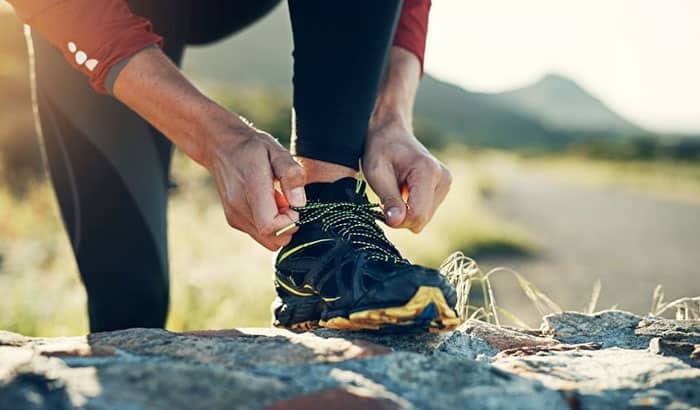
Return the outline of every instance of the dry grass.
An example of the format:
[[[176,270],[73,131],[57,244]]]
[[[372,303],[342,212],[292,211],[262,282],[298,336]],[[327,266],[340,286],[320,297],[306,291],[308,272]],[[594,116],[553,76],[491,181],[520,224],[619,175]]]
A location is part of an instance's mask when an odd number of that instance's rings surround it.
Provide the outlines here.
[[[676,320],[696,320],[700,319],[700,296],[696,297],[686,297],[677,299],[669,302],[665,302],[663,288],[661,285],[657,285],[653,292],[651,309],[649,314],[652,316],[660,316],[667,314],[673,313]]]
[[[481,320],[501,326],[504,318],[511,324],[523,328],[533,328],[538,327],[540,323],[527,323],[511,312],[504,309],[498,305],[495,297],[492,281],[493,276],[497,274],[510,274],[541,316],[562,312],[562,308],[522,275],[511,269],[501,267],[483,271],[475,260],[466,256],[460,252],[455,252],[444,261],[440,268],[441,273],[447,277],[456,289],[458,297],[456,305],[457,312],[464,322],[469,319]],[[675,320],[700,320],[700,296],[694,297],[684,297],[668,302],[664,301],[663,287],[659,284],[655,289],[652,296],[652,304],[648,316],[659,317],[669,317],[672,313]],[[593,285],[590,302],[581,312],[587,314],[597,313],[596,306],[602,287],[600,280],[596,280]],[[473,296],[480,293],[479,297]]]
[[[499,267],[484,272],[475,260],[466,256],[460,252],[455,252],[444,261],[440,268],[441,273],[448,278],[457,291],[458,298],[456,306],[457,312],[463,320],[472,319],[481,320],[501,326],[502,322],[501,315],[505,316],[508,320],[519,327],[528,328],[533,327],[522,320],[515,314],[504,309],[497,304],[492,283],[492,277],[497,274],[510,274],[515,279],[522,290],[538,311],[541,316],[562,311],[560,307],[522,275],[509,268]],[[481,293],[478,304],[472,303],[473,291],[476,287],[476,291]]]

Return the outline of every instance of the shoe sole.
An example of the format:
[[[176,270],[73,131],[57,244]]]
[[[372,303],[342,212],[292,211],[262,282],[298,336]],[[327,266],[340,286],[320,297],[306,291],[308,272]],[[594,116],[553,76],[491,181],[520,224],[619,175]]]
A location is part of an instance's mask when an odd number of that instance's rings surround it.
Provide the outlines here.
[[[427,329],[430,332],[442,332],[454,330],[460,323],[460,319],[452,308],[448,305],[441,290],[437,287],[421,286],[407,303],[401,306],[365,310],[353,312],[346,317],[340,316],[334,317],[327,320],[320,320],[318,324],[323,327],[335,329],[352,331],[365,330],[384,331],[392,333],[401,333],[423,331]]]
[[[308,332],[319,328],[319,321],[323,307],[321,297],[315,296],[303,297],[285,294],[286,295],[278,295],[272,306],[273,326],[277,328],[286,329],[298,333]]]
[[[277,322],[273,323],[273,326],[277,328],[284,329],[297,333],[302,333],[317,330],[320,326],[318,320],[308,320],[310,321],[300,322],[294,323],[287,326],[282,325]]]

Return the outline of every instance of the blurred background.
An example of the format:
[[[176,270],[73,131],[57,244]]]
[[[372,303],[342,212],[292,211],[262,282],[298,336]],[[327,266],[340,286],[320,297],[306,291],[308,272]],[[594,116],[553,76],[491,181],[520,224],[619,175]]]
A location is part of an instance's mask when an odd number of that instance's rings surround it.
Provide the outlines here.
[[[663,284],[667,298],[700,295],[700,44],[700,3],[692,0],[576,2],[534,0],[530,2],[435,0],[430,21],[426,69],[416,106],[416,135],[452,168],[454,187],[434,221],[420,236],[398,231],[388,232],[408,258],[436,268],[452,251],[463,251],[486,269],[504,265],[521,273],[564,308],[580,310],[588,301],[597,278],[602,284],[599,308],[615,306],[641,313],[648,311],[654,286]],[[41,159],[33,125],[26,52],[21,25],[5,2],[0,1],[0,329],[44,336],[87,333],[85,297]],[[168,327],[173,330],[268,325],[272,296],[272,254],[227,226],[212,182],[204,170],[178,152],[172,168],[176,184],[169,207],[172,300]],[[289,141],[292,39],[285,3],[258,24],[235,37],[207,47],[188,49],[183,70],[208,94],[282,140]],[[539,315],[508,273],[493,278],[497,302],[532,326],[539,326]]]

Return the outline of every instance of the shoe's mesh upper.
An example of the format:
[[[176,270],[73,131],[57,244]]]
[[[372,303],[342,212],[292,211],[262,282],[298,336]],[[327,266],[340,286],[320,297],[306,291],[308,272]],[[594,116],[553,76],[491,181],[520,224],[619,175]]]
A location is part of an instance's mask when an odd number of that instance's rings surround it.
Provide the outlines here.
[[[351,243],[354,249],[367,251],[367,260],[376,260],[399,263],[408,263],[394,246],[386,237],[382,229],[377,225],[376,220],[383,219],[383,215],[379,209],[379,204],[344,202],[323,203],[319,202],[310,202],[305,207],[292,208],[299,212],[300,218],[296,224],[299,226],[310,223],[318,222],[323,231],[331,230]]]

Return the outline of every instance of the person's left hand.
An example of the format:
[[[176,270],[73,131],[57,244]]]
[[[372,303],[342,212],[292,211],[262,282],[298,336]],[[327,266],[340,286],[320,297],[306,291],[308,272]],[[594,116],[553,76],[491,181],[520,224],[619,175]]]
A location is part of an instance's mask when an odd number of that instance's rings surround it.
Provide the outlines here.
[[[407,228],[416,233],[420,232],[429,221],[449,191],[452,178],[448,169],[439,161],[416,139],[411,130],[402,125],[394,123],[383,123],[370,128],[362,163],[363,172],[370,186],[379,197],[389,226]],[[402,198],[407,196],[407,204]]]

